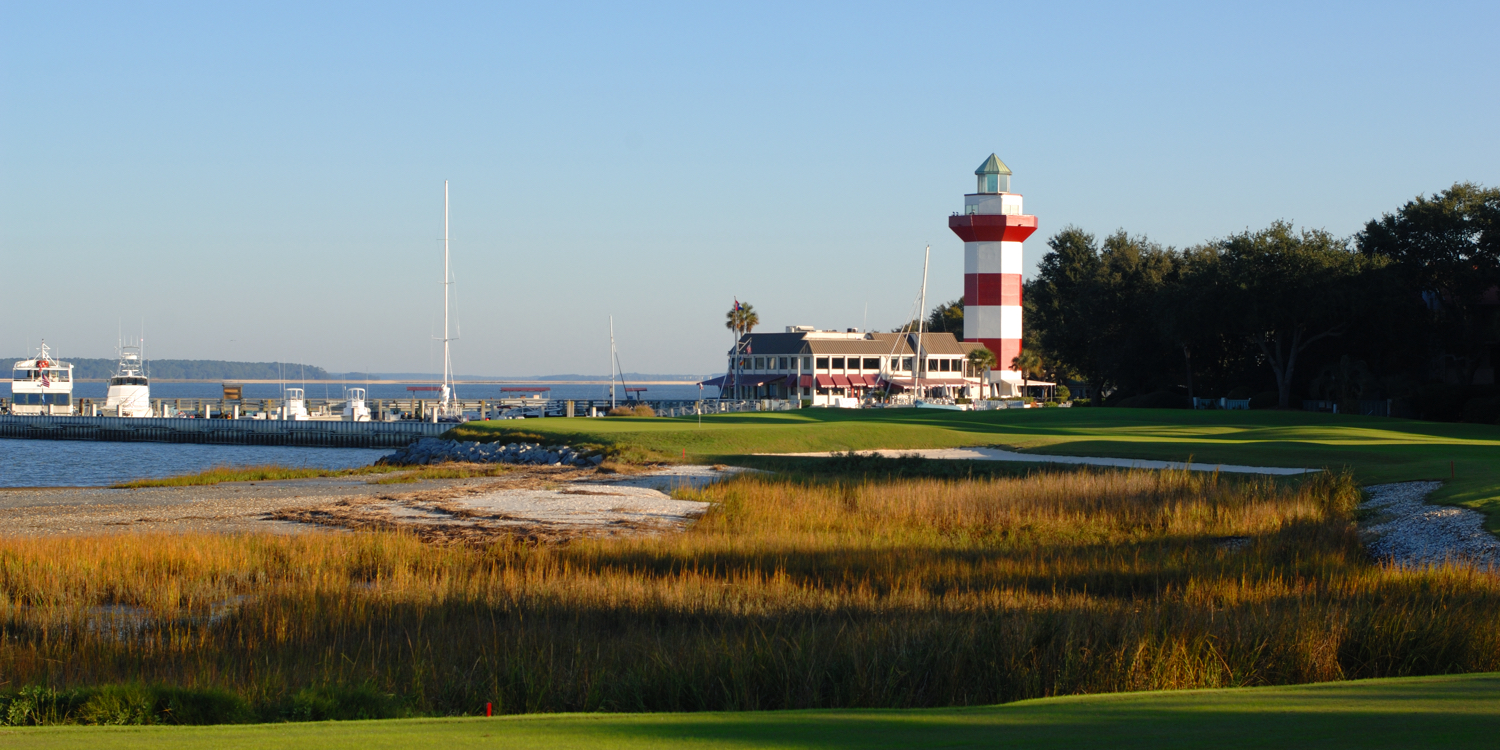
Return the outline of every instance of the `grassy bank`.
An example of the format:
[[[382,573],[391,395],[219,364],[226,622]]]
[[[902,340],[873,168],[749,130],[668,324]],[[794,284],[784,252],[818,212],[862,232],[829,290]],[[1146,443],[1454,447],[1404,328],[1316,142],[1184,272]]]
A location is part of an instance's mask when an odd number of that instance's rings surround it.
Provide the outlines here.
[[[715,505],[686,533],[544,545],[509,543],[483,549],[424,546],[412,538],[381,534],[309,536],[122,536],[0,540],[0,669],[7,715],[68,721],[109,714],[114,700],[68,690],[131,684],[231,696],[219,704],[226,719],[473,714],[491,701],[500,712],[761,710],[815,708],[904,708],[991,704],[1039,697],[1119,691],[1288,684],[1357,678],[1500,670],[1500,578],[1464,570],[1390,571],[1366,562],[1350,521],[1358,490],[1348,476],[1322,475],[1302,482],[1245,480],[1182,472],[1057,472],[1027,478],[919,479],[861,482],[741,477],[696,494]],[[27,713],[12,710],[29,684],[73,696]],[[150,697],[134,699],[133,721],[172,721],[183,714]]]
[[[496,745],[535,748],[666,748],[674,750],[744,746],[767,748],[840,748],[981,747],[1050,748],[1103,747],[1144,750],[1315,747],[1337,750],[1402,750],[1421,747],[1490,748],[1500,731],[1500,674],[1361,681],[1289,687],[1164,692],[1044,699],[991,707],[961,709],[573,715],[203,727],[75,727],[8,730],[10,737],[38,750],[66,747],[191,749],[254,746],[288,748],[443,748]]]
[[[1490,530],[1500,532],[1500,427],[1297,412],[1257,411],[1206,411],[1086,408],[1011,410],[975,413],[909,409],[873,410],[808,409],[795,412],[734,414],[679,419],[567,419],[472,423],[456,428],[450,435],[464,439],[496,440],[523,433],[539,440],[587,445],[625,458],[728,462],[742,454],[975,446],[999,446],[1042,453],[1271,466],[1348,469],[1360,483],[1445,479],[1433,500],[1469,506],[1488,514]]]

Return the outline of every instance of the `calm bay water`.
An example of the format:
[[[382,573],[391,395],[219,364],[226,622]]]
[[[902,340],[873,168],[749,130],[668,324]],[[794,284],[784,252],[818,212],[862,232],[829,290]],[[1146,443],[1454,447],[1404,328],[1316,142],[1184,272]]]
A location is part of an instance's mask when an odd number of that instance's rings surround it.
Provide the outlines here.
[[[126,480],[193,473],[219,465],[256,465],[267,464],[336,469],[368,465],[392,451],[387,449],[286,447],[282,446],[232,446],[192,444],[0,439],[0,487],[63,486],[103,486]]]
[[[301,467],[344,468],[368,465],[391,449],[315,448],[277,446],[230,446],[190,444],[0,439],[0,487],[61,486],[103,486],[126,480],[194,473],[214,466],[276,464]],[[152,398],[217,399],[222,395],[221,385],[212,383],[152,383]],[[608,399],[608,384],[553,385],[547,396],[553,399]],[[645,399],[691,400],[701,397],[697,386],[646,386],[649,390],[639,396]],[[433,393],[410,393],[405,385],[367,385],[369,399],[433,398]],[[345,385],[311,381],[287,385],[304,387],[308,398],[341,398]],[[459,385],[456,395],[466,399],[500,399],[500,385]],[[281,389],[275,384],[246,384],[243,396],[252,399],[279,398]],[[74,398],[104,399],[107,383],[74,383]],[[0,381],[0,397],[10,397],[9,381]],[[702,392],[708,399],[717,396],[717,388],[705,388]],[[625,394],[617,389],[617,397],[623,401]]]
[[[410,392],[404,384],[378,384],[363,386],[349,386],[318,381],[288,382],[287,387],[304,387],[306,397],[314,399],[341,399],[345,387],[365,387],[370,399],[436,398],[433,392]],[[222,395],[222,385],[215,383],[158,383],[151,383],[151,398],[172,399],[176,398],[219,399]],[[545,394],[548,398],[570,400],[605,399],[609,397],[607,383],[580,385],[552,385]],[[664,385],[642,386],[626,383],[630,388],[643,387],[649,389],[638,396],[646,400],[695,400],[701,396],[698,386]],[[464,399],[498,399],[502,397],[515,398],[526,394],[515,393],[501,394],[502,385],[457,385],[455,394]],[[73,393],[75,398],[105,399],[108,386],[102,382],[79,382],[74,384]],[[280,387],[275,384],[245,384],[243,394],[245,398],[254,399],[280,398]],[[0,380],[0,397],[10,397],[9,380]],[[718,396],[718,388],[706,387],[701,392],[706,399]],[[626,394],[617,386],[617,398],[623,400]]]

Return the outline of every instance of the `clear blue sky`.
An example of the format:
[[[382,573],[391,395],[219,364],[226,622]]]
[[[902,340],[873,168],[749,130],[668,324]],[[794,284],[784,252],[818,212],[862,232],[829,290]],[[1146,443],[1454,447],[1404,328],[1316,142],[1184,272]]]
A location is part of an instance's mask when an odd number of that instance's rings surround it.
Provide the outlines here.
[[[8,300],[0,320],[0,353],[10,356],[43,336],[66,356],[110,356],[119,324],[144,327],[153,357],[304,361],[334,370],[421,371],[439,367],[430,336],[440,329],[442,180],[451,180],[453,253],[461,334],[453,358],[463,374],[607,373],[607,316],[613,314],[626,369],[657,372],[711,372],[731,342],[722,319],[734,296],[755,304],[763,326],[862,327],[899,326],[919,289],[923,244],[933,244],[930,302],[962,295],[962,245],[945,227],[986,155],[998,152],[1043,228],[1025,247],[1028,268],[1043,255],[1046,237],[1070,223],[1102,235],[1121,228],[1179,247],[1283,218],[1346,235],[1412,197],[1465,180],[1500,185],[1499,4],[1483,3],[1092,4],[1012,3],[606,5],[519,3],[39,3],[0,1],[0,264]]]

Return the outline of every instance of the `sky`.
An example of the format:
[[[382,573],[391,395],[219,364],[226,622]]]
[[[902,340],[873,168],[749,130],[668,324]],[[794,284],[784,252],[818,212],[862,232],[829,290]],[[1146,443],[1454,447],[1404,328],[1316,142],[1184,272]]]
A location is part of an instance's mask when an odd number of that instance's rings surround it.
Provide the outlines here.
[[[441,370],[443,183],[450,181],[456,371],[497,376],[608,372],[610,316],[625,370],[700,374],[719,370],[732,340],[723,318],[735,299],[753,303],[765,332],[791,325],[889,330],[909,318],[920,290],[924,247],[931,245],[928,306],[962,296],[962,243],[945,226],[991,151],[1006,162],[1040,229],[1024,246],[1029,275],[1053,233],[1071,224],[1101,236],[1122,229],[1179,248],[1284,219],[1347,236],[1408,200],[1465,181],[1500,186],[1499,3],[1035,3],[777,4],[307,3],[38,3],[0,0],[0,274],[11,297],[0,320],[0,355],[15,356],[44,338],[61,356],[111,357],[120,331],[145,336],[151,358],[303,361],[332,371],[415,372]]]

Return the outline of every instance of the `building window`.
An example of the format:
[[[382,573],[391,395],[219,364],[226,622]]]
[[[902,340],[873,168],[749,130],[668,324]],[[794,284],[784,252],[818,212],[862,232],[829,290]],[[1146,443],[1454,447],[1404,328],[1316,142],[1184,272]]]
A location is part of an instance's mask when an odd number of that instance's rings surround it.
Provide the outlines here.
[[[863,360],[862,369],[869,370],[880,370],[880,358],[864,358]]]
[[[754,360],[753,369],[759,370],[764,368],[764,358],[760,357],[755,357]]]
[[[812,370],[812,357],[802,357],[802,364],[801,366],[803,370]]]
[[[816,367],[819,369],[829,369],[829,358],[825,357],[817,357],[816,360]]]
[[[832,369],[844,369],[845,365],[845,359],[841,357],[836,358],[832,358],[832,363],[831,365]]]
[[[912,358],[909,357],[900,359],[900,365],[898,369],[902,371],[910,372],[913,366],[913,362]]]
[[[939,365],[938,370],[944,372],[950,371],[950,360],[946,359],[940,359],[938,362]]]
[[[786,370],[790,369],[789,358],[785,357],[779,358],[779,363],[778,367],[782,370]]]
[[[938,360],[935,358],[929,358],[926,367],[926,372],[933,372],[938,371]]]

